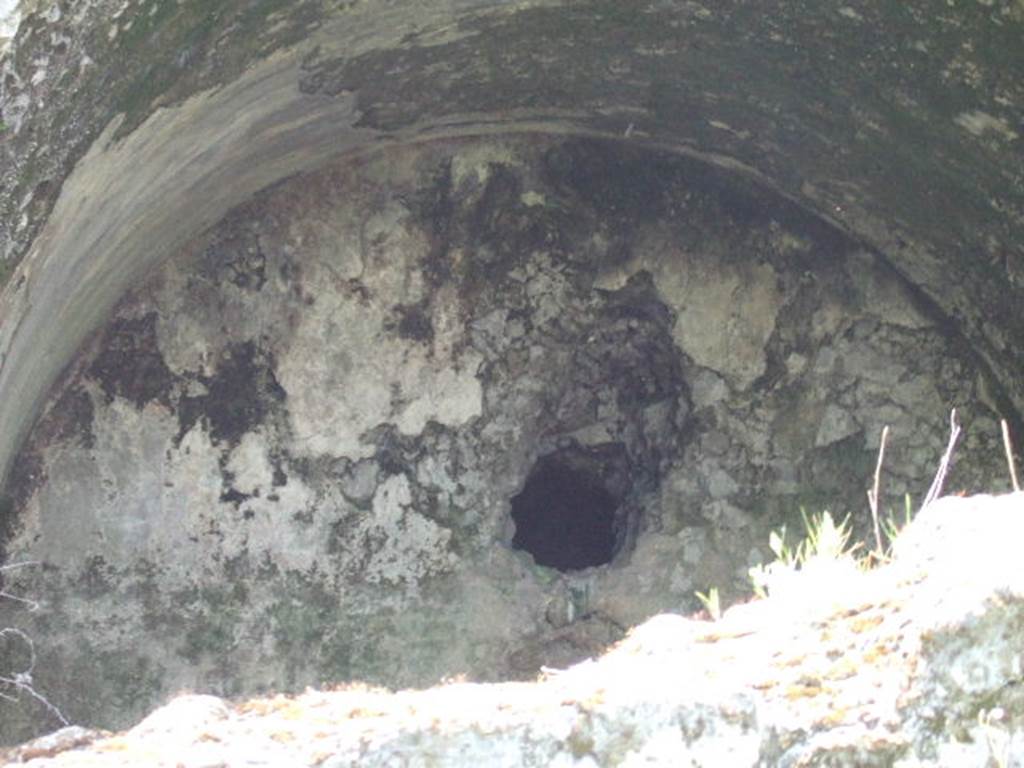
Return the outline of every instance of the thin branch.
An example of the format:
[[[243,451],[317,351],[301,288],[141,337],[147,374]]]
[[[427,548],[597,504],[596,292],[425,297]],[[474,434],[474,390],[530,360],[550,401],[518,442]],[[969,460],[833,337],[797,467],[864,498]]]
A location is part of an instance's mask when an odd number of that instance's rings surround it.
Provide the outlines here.
[[[950,418],[951,435],[946,450],[942,457],[937,473],[921,507],[922,510],[938,498],[941,492],[947,474],[955,445],[962,428],[956,421],[956,409],[952,408]]]
[[[17,690],[25,693],[40,703],[65,726],[69,725],[70,721],[65,717],[58,707],[53,704],[44,696],[34,689],[30,683],[18,678],[9,678],[0,676],[0,684],[4,684],[9,685]],[[5,699],[15,701],[18,699],[5,695],[1,694]]]
[[[880,558],[883,551],[879,518],[880,475],[883,464],[885,447],[890,426],[885,425],[881,433],[879,450],[874,479],[873,488],[867,491],[872,518],[877,553]]]
[[[4,590],[0,588],[0,599],[6,598],[23,604],[27,606],[29,611],[37,611],[40,605],[37,601],[20,597]],[[0,567],[0,573],[11,570],[27,566],[36,566],[42,564],[38,561],[23,561],[21,562],[5,564]]]
[[[1013,490],[1018,493],[1021,489],[1018,480],[1013,452],[1008,425],[1006,420],[1002,418],[1001,423],[1003,441],[1010,473]]]
[[[27,666],[23,671],[0,674],[0,699],[15,702],[19,700],[17,694],[26,694],[41,704],[66,727],[70,723],[61,710],[35,689],[32,676],[34,672],[37,658],[34,644],[30,636],[20,629],[9,627],[0,628],[0,641],[9,638],[18,638],[26,645],[28,652]],[[29,606],[30,610],[38,609],[39,604],[35,601],[25,599],[0,590],[0,599],[6,598]],[[0,566],[0,572],[30,565],[40,565],[34,561],[27,561]],[[13,689],[15,696],[4,689]]]
[[[0,565],[0,572],[27,566],[36,566],[41,565],[41,561],[24,561],[16,563],[11,563]]]
[[[17,596],[5,591],[0,590],[0,599],[4,598],[27,605],[29,611],[37,611],[40,605],[37,601]]]

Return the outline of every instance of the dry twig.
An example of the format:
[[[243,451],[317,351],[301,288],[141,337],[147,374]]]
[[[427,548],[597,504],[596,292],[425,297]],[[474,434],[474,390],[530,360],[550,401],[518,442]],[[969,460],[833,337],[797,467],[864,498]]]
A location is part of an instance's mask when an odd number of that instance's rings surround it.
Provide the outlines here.
[[[882,557],[883,549],[879,519],[879,507],[880,477],[883,464],[885,447],[890,426],[886,425],[881,432],[880,445],[874,478],[873,488],[867,491],[872,518],[874,534],[876,541],[876,553],[878,557]]]
[[[951,434],[946,450],[942,457],[937,473],[920,509],[925,508],[939,497],[947,474],[955,445],[962,428],[956,421],[956,409],[952,408],[950,418],[950,424]]]
[[[17,693],[23,693],[39,702],[65,726],[70,724],[62,712],[34,687],[33,676],[36,664],[36,654],[33,640],[22,630],[10,627],[0,628],[0,643],[9,644],[17,640],[23,642],[27,651],[27,662],[24,670],[18,671],[0,671],[0,699],[17,702]],[[27,605],[31,611],[39,608],[38,602],[22,598],[0,589],[0,599],[6,598]],[[29,565],[38,565],[38,562],[23,562],[0,566],[0,573]],[[12,690],[14,695],[6,691]]]
[[[1006,420],[1002,418],[1001,424],[1003,440],[1012,483],[1013,490],[1018,493],[1021,489],[1018,480],[1008,425]]]

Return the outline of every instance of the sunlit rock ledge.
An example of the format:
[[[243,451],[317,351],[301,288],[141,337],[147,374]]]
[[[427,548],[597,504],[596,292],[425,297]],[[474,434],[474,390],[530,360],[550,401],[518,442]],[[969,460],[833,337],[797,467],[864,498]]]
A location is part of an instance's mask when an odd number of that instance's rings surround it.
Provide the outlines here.
[[[734,606],[717,621],[664,614],[642,624],[608,654],[564,670],[549,670],[537,683],[469,684],[451,681],[428,690],[391,692],[356,685],[236,703],[205,695],[182,695],[120,735],[72,727],[9,751],[6,759],[36,766],[578,766],[891,766],[1018,765],[1024,758],[1024,631],[1024,574],[1017,549],[1024,533],[1024,495],[945,497],[923,510],[897,540],[892,562],[867,572],[846,562],[818,563],[768,598]]]

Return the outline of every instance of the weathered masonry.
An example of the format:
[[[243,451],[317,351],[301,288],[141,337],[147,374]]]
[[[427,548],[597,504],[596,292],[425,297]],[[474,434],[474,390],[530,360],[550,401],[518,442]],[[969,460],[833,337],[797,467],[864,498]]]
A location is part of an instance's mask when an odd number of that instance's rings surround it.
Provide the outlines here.
[[[886,505],[926,491],[956,405],[966,432],[947,486],[972,491],[1005,487],[998,420],[1019,431],[1024,391],[1024,4],[1020,0],[811,3],[564,0],[141,0],[21,1],[0,36],[0,253],[5,281],[0,301],[0,553],[6,562],[40,561],[5,574],[5,589],[41,601],[37,612],[0,602],[0,626],[19,625],[37,639],[36,684],[79,722],[125,725],[180,688],[229,696],[357,679],[399,687],[458,675],[477,680],[522,679],[592,654],[653,613],[695,608],[694,592],[716,584],[728,598],[744,592],[748,566],[767,556],[765,531],[810,510],[849,512],[859,535],[868,531],[863,501],[883,425],[893,430],[886,467]],[[4,740],[47,726],[44,711],[0,701]],[[0,646],[0,661],[16,669],[26,648]]]

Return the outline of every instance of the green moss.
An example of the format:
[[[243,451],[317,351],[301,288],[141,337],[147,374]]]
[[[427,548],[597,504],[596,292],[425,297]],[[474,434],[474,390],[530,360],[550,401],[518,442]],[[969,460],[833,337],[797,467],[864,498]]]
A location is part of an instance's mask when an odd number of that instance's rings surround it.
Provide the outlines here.
[[[136,722],[153,708],[165,696],[164,683],[165,670],[146,656],[133,654],[122,649],[110,650],[92,643],[84,636],[74,653],[46,660],[48,669],[53,671],[45,681],[39,681],[73,722],[84,726],[125,727]]]
[[[141,123],[161,95],[170,93],[192,75],[188,66],[180,66],[206,50],[223,12],[218,3],[198,4],[193,2],[182,6],[172,3],[162,3],[160,12],[153,16],[141,14],[130,28],[117,36],[115,44],[118,54],[126,59],[126,71],[138,72],[119,95],[113,111],[125,113],[124,131]],[[147,48],[157,54],[136,60],[141,51]],[[142,61],[150,62],[143,66]]]
[[[627,27],[644,23],[646,18],[650,14],[645,14],[642,4],[623,3],[618,0],[600,0],[594,3],[586,10],[598,21]]]
[[[575,760],[581,760],[586,757],[594,755],[595,747],[595,743],[593,737],[588,728],[584,727],[583,723],[578,723],[573,729],[566,740],[566,744]],[[591,725],[588,721],[587,725]]]
[[[331,615],[336,612],[337,597],[328,593],[315,576],[290,570],[277,580],[275,600],[266,611],[266,624],[275,639],[276,646],[280,653],[287,655],[307,652],[319,643],[326,627],[330,626]]]
[[[267,613],[277,649],[282,654],[290,655],[313,648],[320,641],[326,622],[326,607],[322,605],[309,604],[298,598],[289,596],[276,601],[269,609]]]
[[[324,682],[340,682],[349,680],[353,678],[353,666],[352,662],[354,651],[351,641],[344,637],[339,633],[333,633],[330,637],[326,638],[320,646],[320,662],[318,669],[320,676]]]
[[[197,663],[203,656],[212,655],[218,655],[229,650],[234,643],[234,627],[233,622],[225,621],[223,617],[211,616],[205,616],[201,619],[192,621],[187,627],[183,636],[183,643],[179,650],[180,654],[192,663]]]
[[[353,630],[348,619],[341,613],[336,596],[326,589],[316,574],[289,572],[274,579],[275,599],[262,611],[258,623],[274,640],[274,655],[283,669],[285,687],[292,688],[307,684],[310,679],[339,681],[349,679],[354,651]]]
[[[149,657],[109,651],[99,651],[96,656],[97,669],[103,674],[103,688],[98,689],[107,691],[118,709],[129,710],[139,707],[141,702],[147,702],[142,708],[148,709],[148,702],[154,702],[163,690],[163,670],[153,664]]]
[[[93,43],[93,49],[111,48],[113,60],[105,65],[111,70],[133,73],[133,77],[115,90],[110,114],[123,113],[126,117],[117,135],[129,134],[159,105],[178,103],[196,92],[230,81],[254,61],[278,48],[302,40],[322,12],[318,4],[310,0],[295,2],[280,0],[189,0],[184,3],[166,2],[156,3],[133,14],[131,26],[120,29],[112,44],[105,41],[106,29],[96,29]]]
[[[77,579],[76,589],[85,597],[92,599],[112,592],[119,580],[116,569],[109,565],[102,556],[95,555],[88,558]]]
[[[240,592],[230,585],[219,587],[206,587],[179,594],[171,605],[185,608],[180,620],[184,623],[183,642],[178,652],[191,662],[196,664],[202,656],[220,656],[230,653],[236,644],[237,630],[241,626],[246,604],[244,591]]]
[[[113,42],[114,48],[122,50],[136,50],[143,42],[155,42],[154,37],[160,32],[168,29],[173,21],[184,16],[194,15],[196,5],[194,1],[183,6],[173,2],[162,2],[156,0],[140,7],[131,14],[131,24],[128,28],[121,27],[117,36]],[[210,6],[216,7],[216,3],[209,3]]]
[[[0,562],[5,561],[5,546],[13,536],[18,523],[15,511],[14,498],[9,494],[5,493],[0,496]],[[9,267],[8,262],[0,261],[0,275],[6,276],[3,270]],[[4,280],[0,280],[1,286]]]

